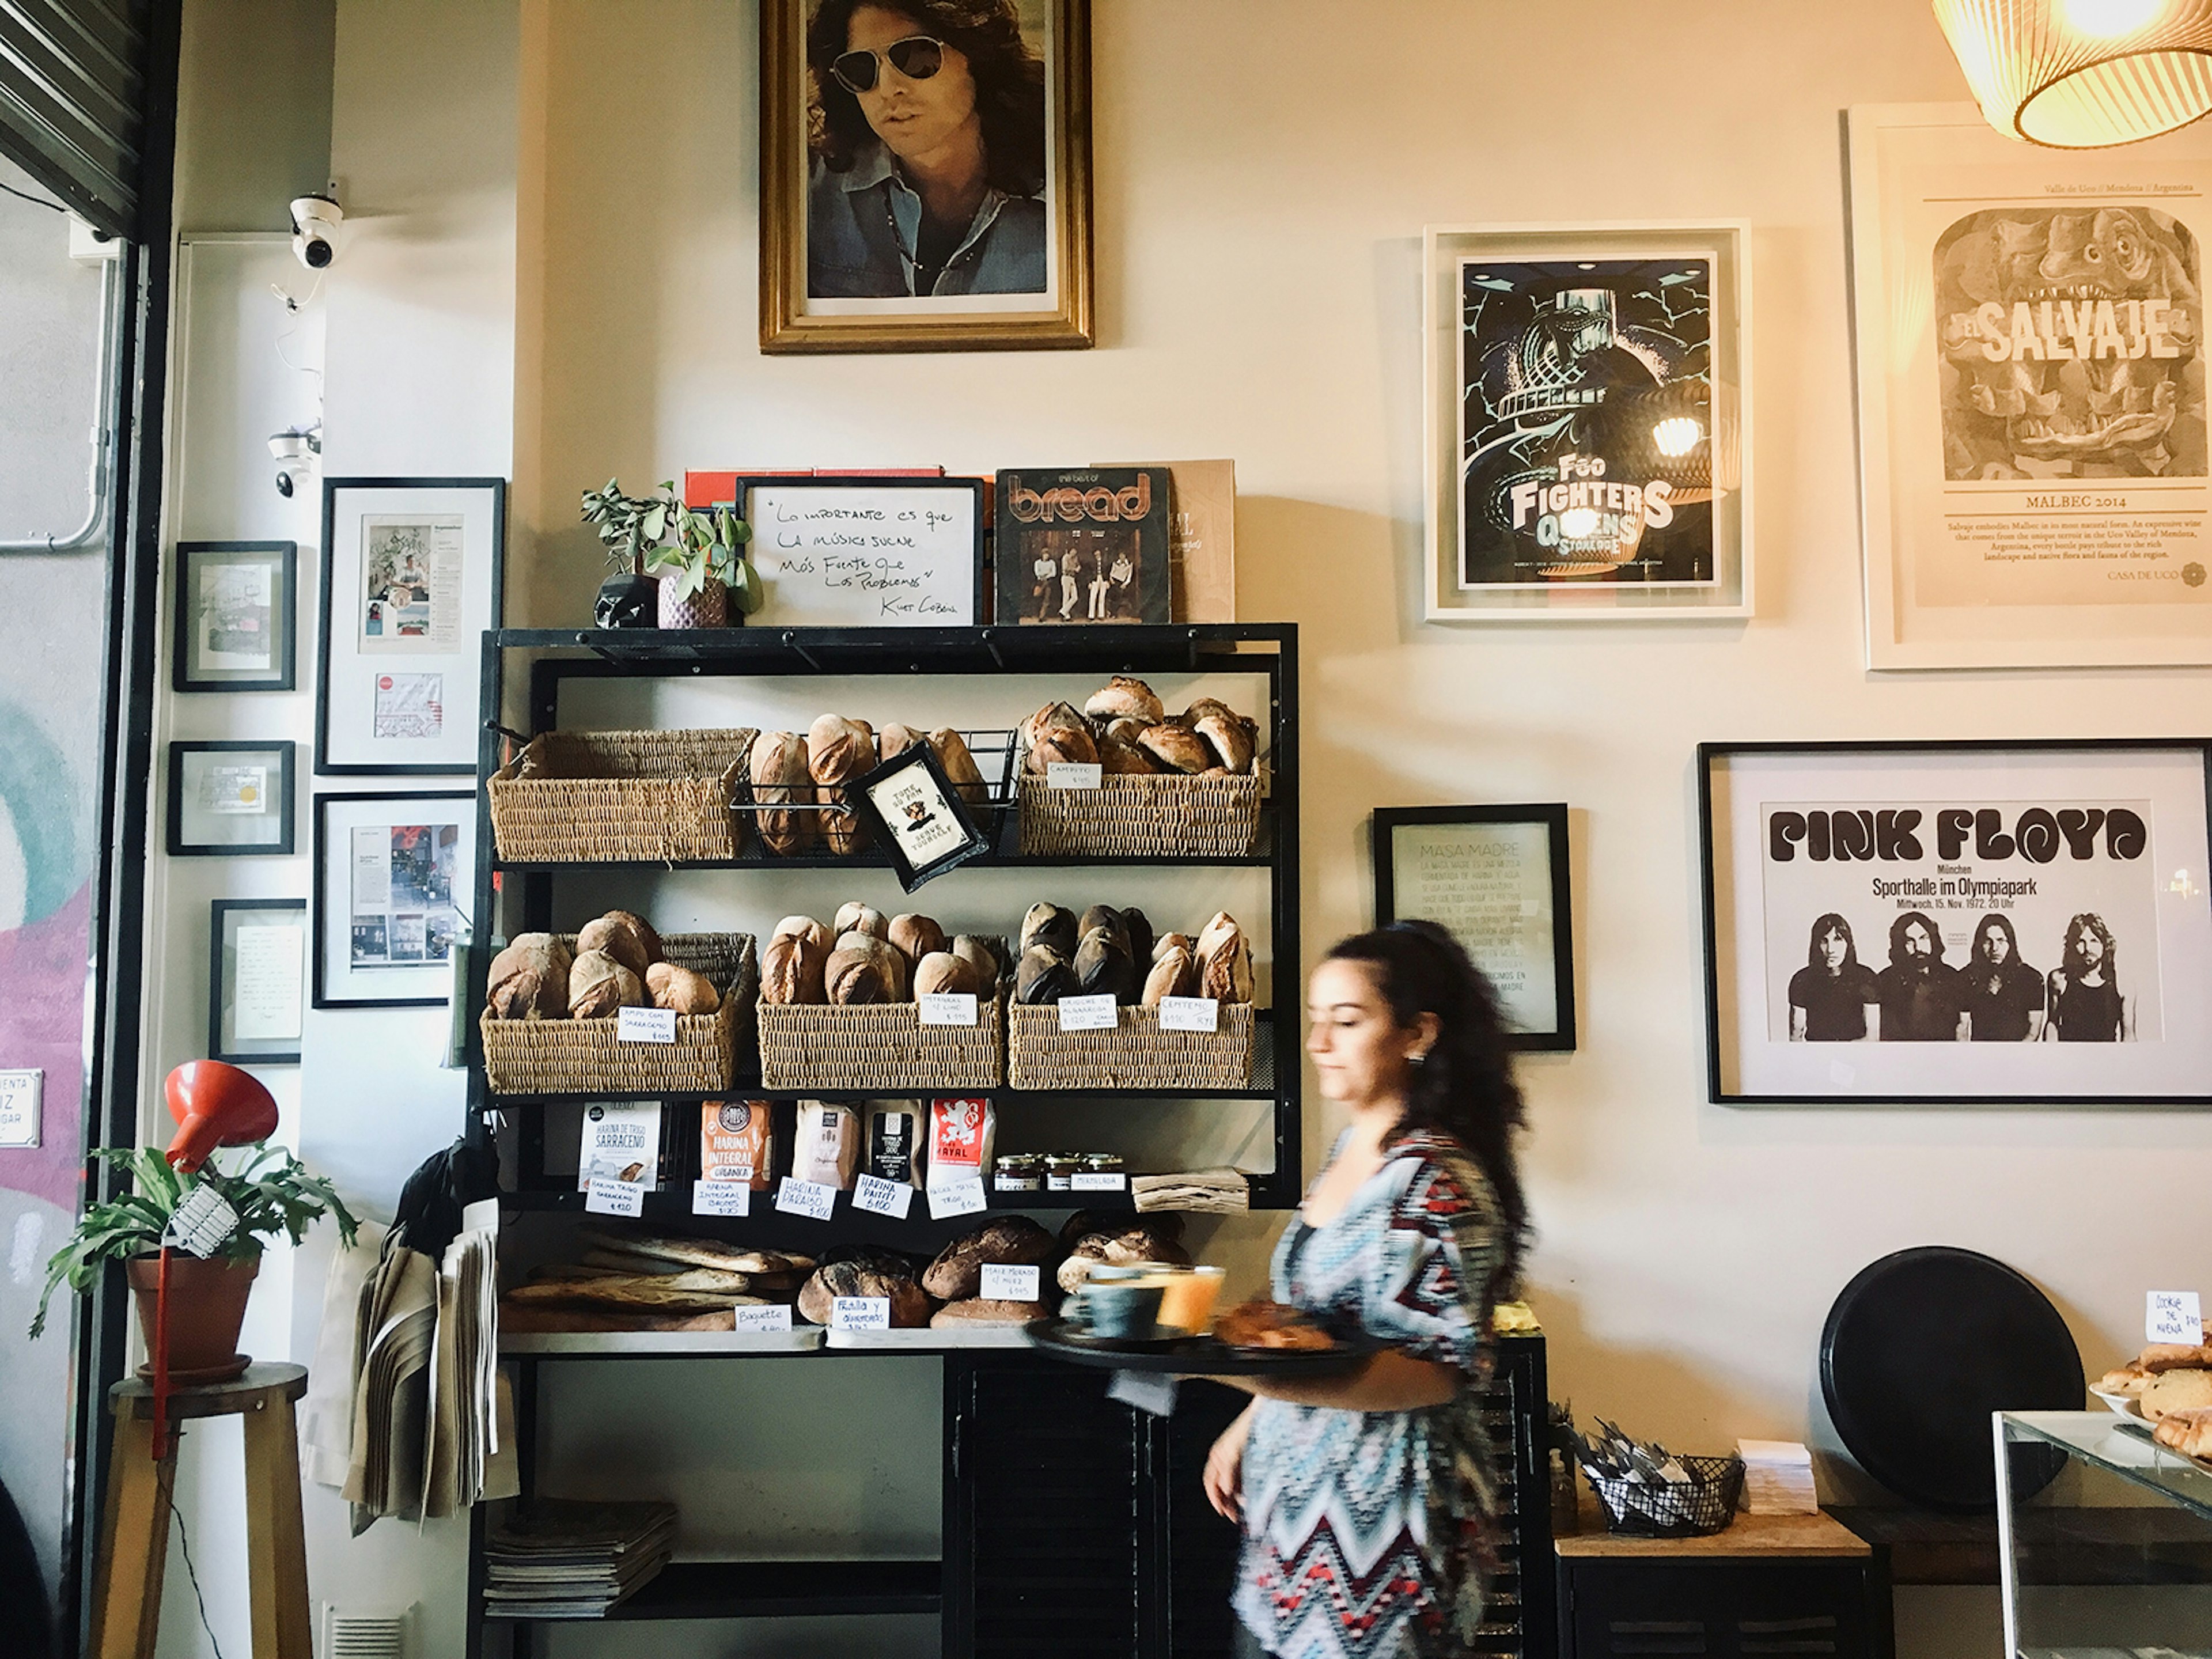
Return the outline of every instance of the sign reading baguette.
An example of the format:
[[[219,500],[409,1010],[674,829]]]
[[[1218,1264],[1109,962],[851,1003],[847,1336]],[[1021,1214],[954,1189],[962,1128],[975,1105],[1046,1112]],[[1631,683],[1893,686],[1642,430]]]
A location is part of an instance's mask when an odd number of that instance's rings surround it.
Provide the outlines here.
[[[1058,1002],[1058,1029],[1063,1032],[1117,1030],[1118,1014],[1116,999],[1110,994],[1063,997]]]
[[[750,1215],[750,1182],[746,1180],[702,1180],[693,1185],[693,1214],[729,1218],[742,1218]]]
[[[781,1182],[775,1202],[776,1211],[826,1222],[832,1218],[838,1188],[831,1186],[787,1176]]]
[[[890,1329],[889,1297],[839,1297],[833,1301],[830,1322],[831,1329],[884,1331]]]
[[[1216,999],[1165,996],[1157,1004],[1160,1030],[1214,1034],[1218,1029],[1218,1002]]]
[[[673,1045],[677,1037],[677,1014],[671,1009],[623,1006],[617,1012],[617,1037],[619,1042]]]
[[[775,1304],[763,1306],[738,1306],[733,1310],[735,1331],[741,1333],[762,1334],[787,1333],[793,1329],[792,1309],[788,1304]]]
[[[746,488],[746,519],[755,532],[750,551],[765,590],[763,605],[749,621],[753,626],[966,626],[978,623],[982,542],[981,483],[966,479],[915,479],[890,483],[848,477],[756,483]]]
[[[908,1214],[915,1189],[911,1186],[867,1174],[857,1176],[853,1205],[855,1209],[903,1220]]]
[[[611,1177],[595,1176],[591,1179],[586,1190],[585,1209],[587,1212],[633,1218],[641,1216],[644,1187]]]
[[[972,993],[931,993],[919,996],[919,1024],[923,1026],[974,1028],[978,1023],[978,998]]]

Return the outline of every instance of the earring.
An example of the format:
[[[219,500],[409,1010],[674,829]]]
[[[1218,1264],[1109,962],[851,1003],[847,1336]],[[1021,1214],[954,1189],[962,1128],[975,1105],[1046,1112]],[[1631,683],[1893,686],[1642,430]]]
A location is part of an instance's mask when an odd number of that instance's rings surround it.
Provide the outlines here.
[[[1413,1053],[1407,1056],[1408,1064],[1416,1068],[1421,1067],[1428,1056],[1426,1049]]]

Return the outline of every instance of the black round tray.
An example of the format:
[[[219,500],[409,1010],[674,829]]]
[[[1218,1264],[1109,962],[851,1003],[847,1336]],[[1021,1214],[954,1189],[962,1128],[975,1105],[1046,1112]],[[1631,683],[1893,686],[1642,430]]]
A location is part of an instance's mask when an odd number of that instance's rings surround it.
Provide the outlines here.
[[[1355,1370],[1377,1352],[1381,1345],[1370,1341],[1338,1340],[1338,1346],[1326,1351],[1234,1349],[1210,1336],[1125,1340],[1094,1337],[1059,1317],[1033,1321],[1024,1328],[1028,1339],[1037,1349],[1069,1363],[1097,1368],[1187,1376],[1328,1376]]]

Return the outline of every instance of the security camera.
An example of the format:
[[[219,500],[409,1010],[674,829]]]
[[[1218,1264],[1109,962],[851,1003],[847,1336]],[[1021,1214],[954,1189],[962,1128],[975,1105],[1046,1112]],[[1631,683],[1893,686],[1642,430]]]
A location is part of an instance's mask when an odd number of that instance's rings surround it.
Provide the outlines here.
[[[312,270],[322,271],[335,260],[337,236],[344,215],[337,202],[327,195],[312,195],[293,199],[289,205],[294,230],[291,245],[295,255],[304,266]]]
[[[289,428],[270,435],[266,441],[270,453],[278,465],[274,483],[280,495],[289,499],[295,495],[295,475],[311,478],[319,465],[320,444],[319,427]]]

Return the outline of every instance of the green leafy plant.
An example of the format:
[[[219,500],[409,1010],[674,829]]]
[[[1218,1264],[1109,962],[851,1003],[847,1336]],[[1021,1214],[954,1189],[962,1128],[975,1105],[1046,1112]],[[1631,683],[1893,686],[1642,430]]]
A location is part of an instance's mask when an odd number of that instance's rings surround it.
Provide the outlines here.
[[[262,1141],[246,1149],[251,1154],[237,1170],[224,1173],[212,1160],[194,1176],[172,1170],[161,1151],[155,1147],[94,1149],[93,1158],[129,1169],[137,1190],[87,1208],[64,1248],[49,1260],[47,1277],[29,1334],[33,1340],[42,1334],[51,1298],[64,1280],[80,1294],[92,1289],[106,1263],[157,1253],[168,1223],[186,1194],[203,1183],[214,1188],[239,1216],[239,1226],[216,1254],[220,1259],[240,1262],[258,1258],[265,1242],[286,1233],[296,1246],[312,1222],[327,1212],[335,1219],[344,1243],[354,1243],[358,1224],[327,1178],[312,1175],[288,1149]]]
[[[640,497],[625,495],[614,477],[603,489],[582,493],[582,520],[593,526],[604,544],[611,568],[634,574],[644,574],[646,556],[666,535],[672,501],[665,497]]]
[[[676,577],[678,598],[693,598],[711,580],[724,583],[740,614],[751,614],[760,608],[765,596],[757,572],[744,550],[751,538],[751,527],[726,504],[703,509],[690,507],[676,495],[673,481],[664,481],[656,495],[628,496],[612,477],[604,489],[582,494],[582,517],[594,526],[605,546],[611,567],[633,574]]]

